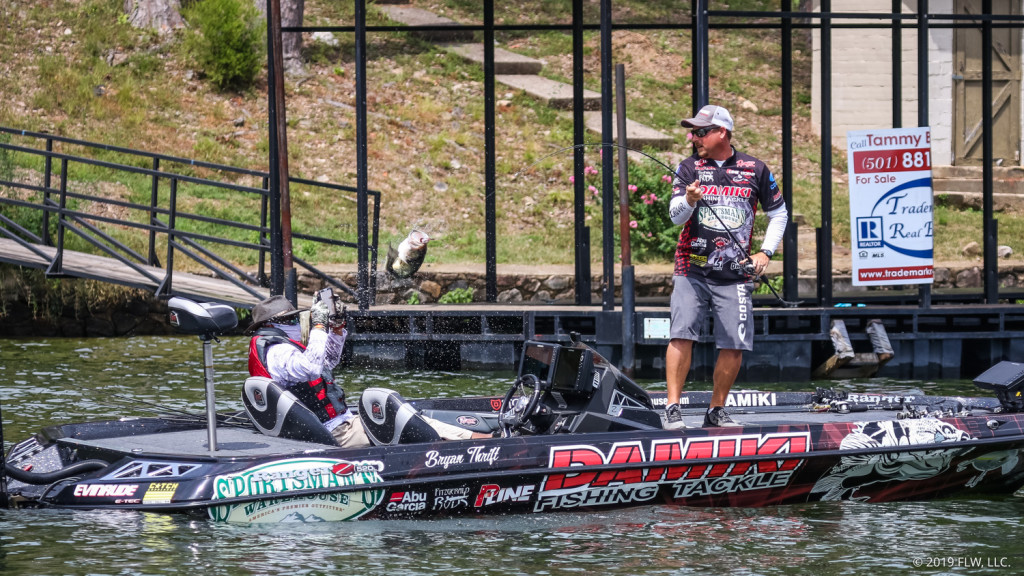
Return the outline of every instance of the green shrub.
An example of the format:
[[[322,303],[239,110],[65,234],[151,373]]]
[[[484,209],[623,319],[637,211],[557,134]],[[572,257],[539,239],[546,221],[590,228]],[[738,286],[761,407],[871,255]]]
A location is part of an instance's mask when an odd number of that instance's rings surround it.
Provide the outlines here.
[[[630,244],[631,256],[637,262],[673,262],[681,227],[672,223],[669,214],[668,205],[672,194],[671,175],[661,166],[651,161],[645,160],[639,163],[631,162],[628,169],[629,175]]]
[[[474,288],[456,288],[441,296],[438,302],[444,304],[454,304],[471,303],[473,299]]]
[[[189,4],[182,12],[194,29],[186,36],[185,45],[186,49],[213,84],[221,90],[234,89],[244,90],[252,86],[257,74],[262,70],[265,47],[265,24],[259,12],[248,0],[203,0]]]

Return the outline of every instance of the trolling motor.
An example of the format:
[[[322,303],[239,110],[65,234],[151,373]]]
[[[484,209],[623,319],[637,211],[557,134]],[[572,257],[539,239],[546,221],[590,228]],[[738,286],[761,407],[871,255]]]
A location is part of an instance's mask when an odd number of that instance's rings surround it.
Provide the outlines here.
[[[233,307],[221,304],[198,303],[181,297],[173,297],[168,301],[169,315],[169,323],[183,333],[198,335],[203,343],[205,384],[206,388],[206,406],[208,430],[209,451],[217,451],[215,397],[212,345],[211,341],[236,327],[239,321]]]

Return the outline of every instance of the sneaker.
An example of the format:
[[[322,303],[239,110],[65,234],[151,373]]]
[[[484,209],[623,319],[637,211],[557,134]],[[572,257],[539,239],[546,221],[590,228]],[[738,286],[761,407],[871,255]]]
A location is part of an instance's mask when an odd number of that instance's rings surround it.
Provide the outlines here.
[[[682,414],[680,405],[677,403],[673,403],[666,407],[664,419],[666,429],[680,429],[686,427],[682,420]]]
[[[743,425],[738,423],[733,420],[723,407],[716,407],[711,409],[706,413],[703,425],[704,428],[715,427],[742,427]]]

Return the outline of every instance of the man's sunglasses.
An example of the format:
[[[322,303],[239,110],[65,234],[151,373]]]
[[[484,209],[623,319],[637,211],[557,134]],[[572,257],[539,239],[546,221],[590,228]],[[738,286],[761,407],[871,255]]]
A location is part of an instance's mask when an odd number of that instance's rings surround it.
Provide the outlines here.
[[[718,129],[718,126],[708,126],[691,130],[691,135],[697,138],[703,138],[709,133]]]

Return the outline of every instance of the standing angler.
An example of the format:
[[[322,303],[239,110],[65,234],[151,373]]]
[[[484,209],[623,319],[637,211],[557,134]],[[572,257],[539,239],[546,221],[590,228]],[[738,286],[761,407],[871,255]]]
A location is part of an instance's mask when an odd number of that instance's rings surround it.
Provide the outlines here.
[[[679,400],[691,365],[693,344],[697,340],[709,309],[713,316],[715,341],[719,352],[714,372],[712,397],[703,427],[739,426],[724,409],[724,404],[741,366],[743,351],[753,349],[752,283],[750,269],[755,277],[764,271],[783,236],[788,220],[788,213],[774,176],[764,163],[749,155],[736,151],[731,144],[733,120],[726,108],[708,104],[693,118],[681,120],[681,125],[692,129],[688,137],[697,152],[680,162],[675,174],[669,212],[674,225],[684,224],[677,247],[671,308],[670,339],[666,354],[667,403],[666,410],[667,427],[683,427]],[[760,251],[749,256],[754,219],[759,202],[769,220]]]
[[[424,261],[428,243],[431,239],[426,233],[414,229],[399,245],[397,250],[389,246],[386,264],[387,271],[396,278],[407,278],[416,273]]]

